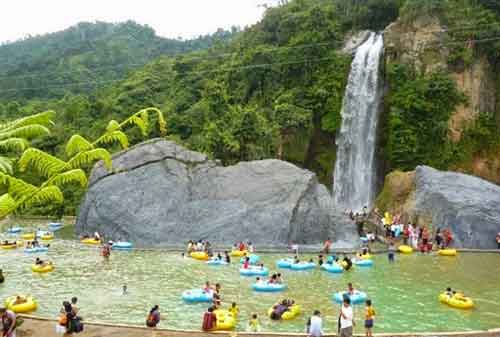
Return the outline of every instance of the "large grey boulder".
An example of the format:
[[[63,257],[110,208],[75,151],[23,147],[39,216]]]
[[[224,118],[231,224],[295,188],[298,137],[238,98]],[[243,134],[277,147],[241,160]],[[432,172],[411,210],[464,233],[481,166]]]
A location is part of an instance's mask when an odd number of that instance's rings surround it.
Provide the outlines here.
[[[209,160],[205,155],[188,150],[170,141],[156,139],[137,146],[113,156],[113,172],[107,172],[99,162],[92,172],[88,191],[82,203],[76,225],[76,230],[79,234],[97,231],[115,240],[120,238],[132,241],[139,247],[158,247],[183,243],[188,240],[206,239],[218,243],[232,243],[239,240],[249,240],[262,245],[286,244],[293,241],[305,244],[316,244],[335,234],[331,216],[332,201],[329,193],[325,187],[317,182],[316,176],[311,172],[279,160],[265,160],[241,163],[228,167],[223,167],[216,161]]]
[[[500,230],[500,186],[488,182],[482,179],[473,176],[452,172],[442,172],[426,166],[419,166],[416,170],[415,180],[416,184],[416,191],[415,210],[418,216],[426,216],[431,217],[434,225],[444,227],[451,227],[454,234],[455,244],[459,247],[489,249],[496,248],[495,236]]]

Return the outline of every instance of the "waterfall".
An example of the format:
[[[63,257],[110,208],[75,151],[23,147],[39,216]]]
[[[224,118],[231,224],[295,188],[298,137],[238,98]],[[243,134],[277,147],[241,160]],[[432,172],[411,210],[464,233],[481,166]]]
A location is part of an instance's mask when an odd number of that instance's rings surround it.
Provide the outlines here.
[[[377,136],[377,129],[383,85],[380,73],[380,61],[383,54],[383,38],[381,34],[371,33],[368,39],[357,49],[352,64],[342,108],[342,124],[336,138],[337,150],[334,177],[333,195],[336,208],[348,208],[357,211],[361,210],[364,206],[371,207],[375,199],[376,173],[375,152]]]

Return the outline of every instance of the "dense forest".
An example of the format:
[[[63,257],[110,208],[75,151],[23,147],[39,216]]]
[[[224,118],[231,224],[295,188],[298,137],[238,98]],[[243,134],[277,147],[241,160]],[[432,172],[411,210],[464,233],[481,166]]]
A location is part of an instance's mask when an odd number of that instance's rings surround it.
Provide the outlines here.
[[[335,160],[335,133],[341,122],[340,112],[352,56],[339,52],[345,40],[359,30],[381,30],[398,19],[410,22],[419,16],[437,16],[448,30],[445,43],[449,53],[449,68],[422,74],[410,64],[394,62],[386,65],[387,92],[380,154],[385,162],[385,172],[397,169],[412,170],[417,164],[429,164],[441,169],[458,165],[486,148],[497,149],[500,145],[497,129],[500,112],[491,111],[483,115],[466,130],[460,143],[450,142],[447,136],[447,122],[457,105],[467,101],[449,75],[449,69],[467,66],[477,55],[485,55],[499,69],[500,41],[496,40],[478,44],[474,49],[466,48],[466,41],[500,37],[500,5],[493,0],[293,0],[267,10],[261,22],[242,31],[223,32],[191,41],[177,41],[158,38],[150,28],[130,23],[115,25],[103,24],[82,24],[62,32],[29,39],[0,47],[0,59],[8,64],[0,78],[0,115],[4,120],[51,109],[58,113],[51,135],[35,142],[35,146],[55,154],[62,154],[64,142],[75,132],[90,138],[102,133],[110,119],[120,120],[148,106],[160,108],[166,116],[168,137],[195,150],[204,152],[228,165],[245,159],[280,158],[315,171],[323,184],[331,185],[333,164]],[[73,213],[81,196],[81,190],[71,190],[63,213]],[[131,135],[131,143],[142,139],[138,132]],[[476,29],[459,29],[465,25]]]

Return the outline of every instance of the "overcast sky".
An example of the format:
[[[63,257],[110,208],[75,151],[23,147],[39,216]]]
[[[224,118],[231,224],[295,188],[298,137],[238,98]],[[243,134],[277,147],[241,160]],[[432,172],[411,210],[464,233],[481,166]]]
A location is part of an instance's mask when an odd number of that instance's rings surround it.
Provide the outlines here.
[[[245,26],[257,22],[262,16],[264,9],[260,5],[266,3],[275,3],[275,0],[0,0],[0,42],[17,40],[26,36],[58,31],[82,21],[96,21],[119,22],[131,19],[142,24],[147,24],[155,29],[158,35],[166,37],[179,37],[188,38],[216,31],[219,27],[228,28],[234,25]]]

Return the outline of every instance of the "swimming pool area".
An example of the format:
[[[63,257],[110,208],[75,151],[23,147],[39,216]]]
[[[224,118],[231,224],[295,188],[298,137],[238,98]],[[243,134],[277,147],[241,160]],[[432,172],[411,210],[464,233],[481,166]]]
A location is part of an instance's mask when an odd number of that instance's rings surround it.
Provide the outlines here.
[[[145,251],[113,252],[109,261],[104,261],[96,247],[85,246],[78,242],[66,240],[55,240],[47,254],[25,254],[22,249],[0,251],[0,262],[7,280],[0,288],[1,299],[16,294],[32,294],[38,301],[39,307],[35,314],[46,317],[56,317],[63,301],[77,295],[83,318],[88,320],[143,325],[147,312],[153,304],[159,304],[164,317],[160,327],[175,329],[200,329],[202,315],[208,304],[185,304],[180,297],[184,290],[200,287],[206,280],[222,283],[222,300],[228,303],[237,302],[241,310],[238,330],[244,330],[251,313],[258,313],[263,331],[282,332],[303,332],[307,317],[316,309],[322,311],[327,332],[335,332],[339,305],[332,302],[332,294],[345,289],[348,282],[352,282],[356,288],[365,291],[372,300],[377,313],[375,332],[427,332],[484,330],[498,327],[500,316],[500,254],[464,253],[454,257],[444,257],[436,255],[397,255],[395,264],[388,263],[386,255],[374,256],[374,266],[366,268],[358,267],[349,272],[333,274],[317,269],[309,271],[294,271],[279,268],[289,289],[281,293],[256,293],[251,288],[254,278],[240,277],[238,263],[227,266],[209,266],[202,262],[182,257],[180,253],[160,251]],[[282,298],[292,298],[302,306],[302,315],[294,321],[272,322],[266,314],[270,306]],[[439,303],[438,296],[447,286],[463,291],[474,300],[476,307],[471,310],[458,310]],[[56,264],[55,272],[44,274],[31,273],[31,264],[36,256],[45,256]],[[260,259],[272,272],[277,271],[276,262],[287,254],[263,254]],[[358,324],[355,330],[362,333],[363,305],[355,307]],[[129,293],[123,296],[122,287],[126,283]]]

